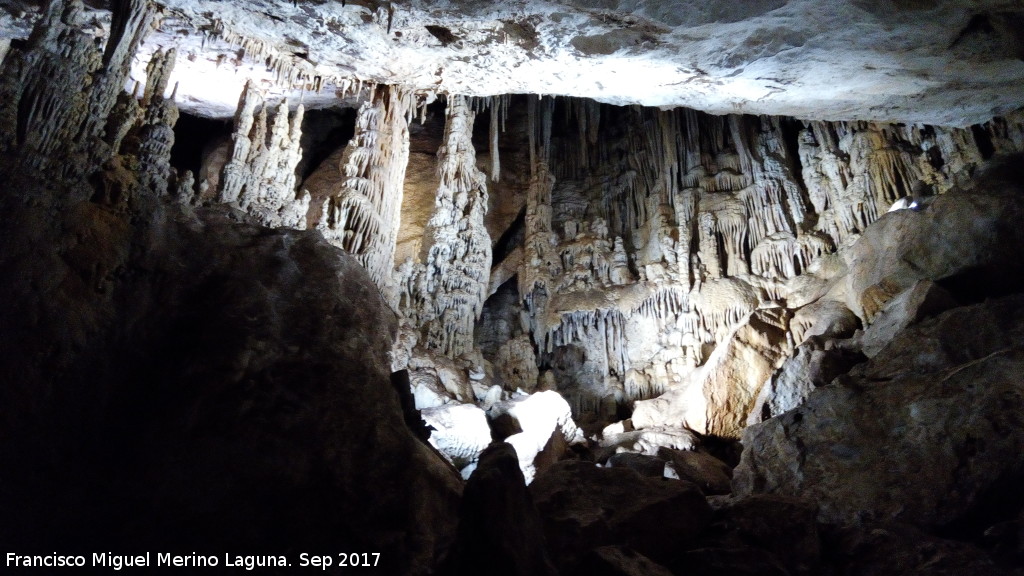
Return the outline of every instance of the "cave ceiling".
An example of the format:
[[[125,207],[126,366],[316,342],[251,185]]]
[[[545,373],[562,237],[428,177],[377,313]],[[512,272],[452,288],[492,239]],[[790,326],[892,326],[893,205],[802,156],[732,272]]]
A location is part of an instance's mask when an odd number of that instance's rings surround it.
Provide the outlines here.
[[[137,57],[133,78],[144,82],[145,64],[156,49],[176,46],[180,55],[170,86],[178,85],[177,100],[183,111],[204,116],[231,116],[245,81],[252,78],[269,99],[284,95],[309,107],[341,104],[357,84],[380,83],[407,86],[427,101],[437,94],[488,95],[518,93],[583,96],[611,104],[693,108],[709,112],[787,115],[806,119],[891,121],[964,126],[1012,111],[1024,100],[1024,9],[1019,1],[859,0],[642,1],[632,0],[483,2],[478,0],[401,2],[295,0],[164,0],[156,34],[151,34]],[[6,0],[0,4],[0,36],[24,37],[41,10],[30,3]],[[97,35],[110,19],[102,9],[96,9]]]

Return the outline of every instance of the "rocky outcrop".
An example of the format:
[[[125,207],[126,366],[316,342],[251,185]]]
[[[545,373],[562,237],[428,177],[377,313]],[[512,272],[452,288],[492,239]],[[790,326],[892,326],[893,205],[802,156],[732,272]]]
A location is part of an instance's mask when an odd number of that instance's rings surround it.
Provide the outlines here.
[[[668,448],[660,448],[658,452],[658,457],[667,463],[676,477],[694,484],[707,496],[731,493],[731,484],[732,468],[717,458],[698,450],[676,450]]]
[[[833,521],[870,520],[907,522],[929,530],[959,528],[997,520],[1000,514],[1020,508],[1018,499],[1006,490],[1024,474],[1024,464],[1015,446],[1024,441],[1017,403],[1023,393],[1019,377],[1024,359],[1018,326],[1024,312],[1024,298],[1016,296],[949,311],[902,333],[881,354],[846,378],[812,393],[802,407],[747,429],[744,434],[745,453],[733,481],[739,495],[762,492],[808,496],[821,504],[821,517]]]
[[[710,521],[711,511],[698,489],[689,483],[642,477],[634,471],[620,468],[599,468],[588,462],[566,461],[557,464],[536,479],[529,489],[542,516],[547,542],[562,571],[569,571],[591,549],[614,543],[625,544],[656,562],[660,559],[671,558],[680,546],[693,539]]]
[[[519,459],[513,447],[505,443],[495,443],[481,454],[478,467],[466,485],[461,506],[457,541],[452,553],[450,574],[470,576],[483,573],[512,576],[554,576],[558,574],[547,555],[541,519],[530,493],[526,487],[519,465]]]
[[[868,323],[863,336],[847,342],[826,340],[822,359],[862,344],[870,359],[843,375],[844,367],[819,365],[822,377],[814,383],[814,347],[800,346],[811,381],[816,388],[799,407],[792,402],[767,412],[769,416],[788,406],[791,410],[744,431],[745,455],[734,477],[734,489],[739,495],[765,492],[810,497],[821,505],[820,517],[832,521],[900,521],[940,534],[974,534],[1016,512],[1022,503],[1006,489],[1024,473],[1024,465],[1014,449],[1021,423],[1013,400],[1022,394],[1018,377],[1023,359],[1018,324],[1024,311],[1024,300],[1017,294],[959,307],[955,299],[969,302],[1020,290],[1016,251],[1024,243],[1015,224],[1022,208],[1016,164],[1012,158],[989,166],[970,188],[940,196],[919,212],[890,213],[867,229],[846,255],[850,273],[834,281]],[[783,369],[770,384],[777,392],[784,382],[799,380],[787,376],[797,365]],[[969,287],[958,279],[968,272],[984,284]]]
[[[865,359],[862,353],[856,349],[850,350],[838,346],[824,349],[813,344],[805,344],[796,348],[795,352],[764,384],[747,418],[747,425],[754,424],[779,415],[802,404],[813,390],[830,383],[837,377],[847,373],[851,368]]]

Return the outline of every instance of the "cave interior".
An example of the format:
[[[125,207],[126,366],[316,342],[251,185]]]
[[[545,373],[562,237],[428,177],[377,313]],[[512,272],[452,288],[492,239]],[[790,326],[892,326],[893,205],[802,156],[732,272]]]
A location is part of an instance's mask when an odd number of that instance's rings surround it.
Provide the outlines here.
[[[7,568],[74,566],[78,571],[173,567],[218,571],[553,576],[1024,574],[1024,151],[1024,10],[1018,2],[757,0],[752,2],[519,0],[499,5],[471,1],[171,0],[0,0],[0,394],[0,546]]]

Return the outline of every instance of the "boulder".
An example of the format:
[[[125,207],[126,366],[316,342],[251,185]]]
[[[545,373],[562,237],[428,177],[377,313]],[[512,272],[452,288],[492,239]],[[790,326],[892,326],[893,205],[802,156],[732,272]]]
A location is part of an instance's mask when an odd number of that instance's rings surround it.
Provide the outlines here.
[[[463,468],[478,458],[480,454],[492,441],[491,431],[484,411],[473,404],[452,404],[426,409],[421,411],[423,421],[432,429],[429,442],[458,468]]]
[[[728,535],[728,540],[765,550],[782,564],[791,575],[818,575],[822,544],[816,520],[818,506],[804,499],[775,495],[755,495],[732,501],[716,513],[716,525],[721,525]]]
[[[561,395],[554,391],[544,391],[527,396],[520,396],[494,405],[489,413],[494,421],[498,422],[503,433],[520,430],[504,438],[507,442],[515,447],[527,483],[532,482],[538,471],[548,465],[560,459],[569,445],[583,440],[582,433],[573,421],[569,405]]]
[[[901,331],[908,326],[928,317],[957,306],[957,302],[944,288],[929,280],[921,280],[889,301],[864,331],[861,341],[863,354],[870,358],[874,357]]]
[[[498,576],[556,576],[556,571],[547,556],[542,523],[519,467],[519,459],[513,447],[506,443],[495,443],[481,453],[476,470],[466,484],[460,509],[458,537],[450,563],[452,575],[474,576],[480,574],[492,574]]]
[[[611,545],[599,547],[586,554],[573,574],[577,576],[672,576],[672,572],[643,555],[628,547]]]
[[[782,365],[763,386],[748,417],[747,424],[751,425],[779,415],[802,404],[813,390],[830,383],[837,376],[847,373],[851,368],[865,359],[862,354],[837,347],[822,350],[815,343],[808,343],[797,347],[794,355],[785,361]]]
[[[412,355],[409,361],[410,378],[412,382],[414,395],[417,399],[417,407],[421,409],[447,404],[471,402],[476,401],[476,395],[466,370],[455,361],[442,355],[417,347],[412,350]]]
[[[438,377],[437,373],[432,370],[419,367],[410,369],[410,386],[416,409],[423,410],[458,403],[454,396],[448,392]]]
[[[849,337],[860,327],[860,322],[856,315],[841,301],[823,298],[800,308],[795,312],[790,324],[795,344],[799,345],[809,338],[816,336],[833,339]]]
[[[983,304],[956,308],[908,328],[896,337],[884,351],[860,367],[864,377],[873,380],[889,380],[906,375],[922,375],[940,372],[963,365],[969,365],[994,353],[1002,353],[1022,347],[1024,341],[1024,296],[1018,295],[989,301]]]
[[[645,477],[660,478],[664,476],[666,464],[665,460],[651,456],[640,454],[627,452],[623,452],[612,455],[607,462],[607,466],[611,468],[626,468],[632,470]]]
[[[655,478],[644,478],[632,470],[620,468],[599,468],[590,463],[577,461],[564,461],[556,464],[535,480],[530,489],[545,524],[545,533],[552,554],[561,569],[572,568],[583,555],[596,546],[619,544],[627,545],[656,562],[672,556],[679,547],[697,536],[711,520],[711,510],[700,491],[693,485],[687,482]]]
[[[1015,158],[994,165],[978,178],[973,190],[954,190],[939,196],[924,211],[902,210],[885,214],[865,230],[860,238],[845,255],[850,271],[844,280],[849,307],[863,320],[871,322],[892,298],[906,290],[922,279],[940,280],[967,275],[974,286],[983,286],[986,294],[1002,294],[1023,288],[1024,266],[1019,257],[1019,247],[1024,245],[1024,232],[1018,224],[1024,217],[1024,197],[1020,193],[1019,175],[1013,173]]]
[[[710,455],[697,451],[662,448],[658,450],[658,456],[669,463],[678,478],[691,482],[698,486],[705,495],[719,495],[731,492],[731,483],[732,469],[722,461]]]
[[[395,334],[395,316],[356,260],[327,244],[318,233],[253,226],[226,208],[198,209],[154,202],[151,211],[131,215],[90,202],[47,208],[44,199],[64,196],[24,181],[18,189],[35,193],[37,203],[4,202],[11,224],[0,238],[0,269],[19,271],[0,277],[0,294],[7,303],[0,322],[0,407],[0,466],[5,472],[0,480],[0,540],[19,549],[34,549],[42,543],[57,550],[221,550],[234,551],[325,550],[343,541],[351,550],[380,551],[384,573],[426,574],[453,539],[461,481],[455,472],[408,431],[397,394],[390,386],[388,354]]]
[[[749,428],[745,431],[743,458],[733,477],[736,494],[773,493],[807,497],[821,504],[821,519],[836,522],[865,520],[905,522],[923,528],[972,535],[1020,509],[1024,498],[1014,486],[1024,477],[1024,417],[1020,410],[1024,395],[1024,294],[945,312],[903,331],[875,358],[829,386],[816,389],[802,406]]]

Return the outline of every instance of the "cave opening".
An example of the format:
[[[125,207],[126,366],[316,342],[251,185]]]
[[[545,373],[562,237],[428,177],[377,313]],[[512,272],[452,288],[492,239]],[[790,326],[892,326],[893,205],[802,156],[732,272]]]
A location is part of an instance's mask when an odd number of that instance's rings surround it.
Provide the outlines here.
[[[182,113],[174,126],[174,145],[171,150],[170,164],[176,170],[183,173],[190,169],[194,175],[199,175],[210,144],[228,137],[231,132],[231,121],[224,119],[213,119]]]

